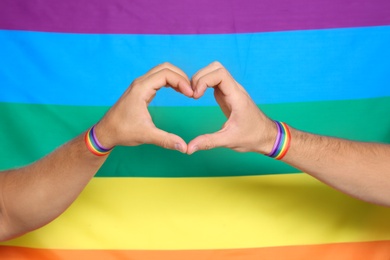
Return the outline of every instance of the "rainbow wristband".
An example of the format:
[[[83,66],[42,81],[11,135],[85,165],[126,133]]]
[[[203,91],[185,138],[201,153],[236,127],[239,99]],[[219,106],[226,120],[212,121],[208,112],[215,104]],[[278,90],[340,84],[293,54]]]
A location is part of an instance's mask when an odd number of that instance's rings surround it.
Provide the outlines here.
[[[109,154],[113,148],[108,149],[101,145],[98,140],[95,134],[95,129],[94,131],[95,126],[94,126],[91,128],[86,132],[84,140],[89,151],[98,156],[104,156]]]
[[[278,131],[278,133],[273,148],[269,154],[265,154],[268,156],[275,159],[280,160],[284,157],[288,150],[290,146],[291,139],[291,135],[288,127],[285,123],[277,121],[274,121],[277,127]]]

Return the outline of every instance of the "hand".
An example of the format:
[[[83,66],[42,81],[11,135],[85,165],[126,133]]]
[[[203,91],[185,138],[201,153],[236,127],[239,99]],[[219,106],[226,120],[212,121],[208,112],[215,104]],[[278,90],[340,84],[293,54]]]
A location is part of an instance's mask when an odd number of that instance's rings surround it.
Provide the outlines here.
[[[217,147],[226,147],[241,152],[246,152],[251,151],[265,154],[271,151],[274,142],[277,134],[276,126],[256,105],[242,86],[236,82],[226,69],[219,62],[214,62],[196,73],[192,79],[192,85],[194,92],[193,97],[197,99],[203,95],[208,87],[213,87],[215,98],[225,115],[228,119],[219,131],[211,134],[207,134],[199,136],[192,140],[188,145],[187,153],[191,154],[199,150],[211,149]]]
[[[134,81],[122,96],[95,127],[96,134],[100,142],[107,148],[112,147],[117,145],[134,146],[142,144],[154,144],[165,148],[178,150],[184,153],[187,151],[187,144],[182,138],[174,134],[166,132],[156,127],[147,108],[149,104],[155,96],[157,91],[164,86],[169,86],[188,97],[193,97],[193,91],[190,85],[190,81],[184,72],[178,68],[168,63],[163,64],[155,67],[141,77]]]

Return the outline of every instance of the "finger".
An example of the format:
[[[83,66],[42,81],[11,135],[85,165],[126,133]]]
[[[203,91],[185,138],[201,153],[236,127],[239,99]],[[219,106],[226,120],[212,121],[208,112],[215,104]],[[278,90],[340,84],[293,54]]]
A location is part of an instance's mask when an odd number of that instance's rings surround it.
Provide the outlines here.
[[[191,80],[191,86],[193,87],[194,93],[196,89],[195,85],[196,87],[198,84],[199,79],[208,74],[218,69],[223,68],[224,68],[222,64],[216,61],[203,68],[193,75],[192,79]],[[207,87],[202,91],[197,90],[196,92],[200,92],[198,94],[193,97],[198,98],[202,96]]]
[[[191,97],[193,92],[192,90],[190,81],[186,73],[179,68],[167,62],[166,62],[154,67],[147,72],[146,74],[139,78],[137,79],[141,80],[145,80],[144,79],[149,77],[152,75],[164,70],[168,69],[180,75],[184,78],[185,78],[188,83],[190,86],[190,91],[186,90],[185,90],[184,94],[182,89],[174,88],[172,88],[176,91]],[[192,94],[187,94],[190,93]]]
[[[187,145],[185,141],[180,137],[174,134],[170,133],[167,132],[157,128],[155,128],[151,130],[149,137],[146,141],[146,143],[152,144],[168,149],[180,151],[180,152],[185,153],[187,150]]]
[[[189,97],[193,97],[193,91],[187,78],[183,77],[179,74],[169,69],[165,68],[155,73],[150,75],[142,80],[143,81],[139,84],[142,91],[146,89],[146,97],[148,101],[160,89],[165,86],[169,86],[181,93]]]
[[[225,139],[226,140],[224,132],[214,132],[216,133],[201,135],[190,141],[190,142],[187,146],[187,154],[191,155],[192,154],[197,151],[202,150],[207,150],[219,147],[225,147],[227,143],[226,143]]]
[[[196,72],[193,76],[191,80],[191,83],[195,85],[199,79],[200,78],[207,74],[208,74],[217,69],[222,68],[223,68],[223,66],[220,62],[216,61],[214,61],[205,67]]]
[[[176,66],[173,65],[173,64],[166,62],[163,63],[158,65],[149,70],[144,76],[148,76],[153,74],[164,69],[169,69],[175,72],[180,75],[184,78],[186,78],[189,83],[190,81],[186,73]]]
[[[218,88],[221,90],[222,94],[226,96],[230,95],[233,91],[237,91],[238,87],[237,83],[230,74],[225,68],[219,68],[214,70],[209,73],[204,75],[198,79],[196,84],[193,86],[194,94],[194,98],[197,98],[203,95],[207,88],[210,87]]]

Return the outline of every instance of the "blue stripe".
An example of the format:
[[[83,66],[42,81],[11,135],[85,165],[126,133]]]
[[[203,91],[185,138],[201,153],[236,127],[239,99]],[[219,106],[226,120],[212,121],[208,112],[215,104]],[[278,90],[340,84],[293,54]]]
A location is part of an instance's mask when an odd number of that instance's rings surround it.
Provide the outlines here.
[[[243,85],[258,104],[309,101],[354,99],[390,96],[390,26],[376,27],[265,33],[213,35],[115,35],[50,33],[0,30],[0,102],[32,103],[74,105],[112,105],[133,79],[143,74],[157,64],[168,61],[180,67],[190,75],[214,60],[219,60],[228,68],[236,79]],[[204,106],[216,104],[210,92],[203,98],[197,101],[185,98],[171,90],[167,89],[160,92],[152,104],[158,106]]]

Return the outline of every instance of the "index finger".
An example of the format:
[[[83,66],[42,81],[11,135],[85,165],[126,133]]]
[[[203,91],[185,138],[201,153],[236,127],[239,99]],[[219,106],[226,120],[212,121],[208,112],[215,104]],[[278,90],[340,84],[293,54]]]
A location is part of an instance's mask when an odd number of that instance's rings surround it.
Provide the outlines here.
[[[189,79],[167,68],[162,68],[164,69],[159,70],[154,73],[147,76],[136,82],[140,84],[140,91],[144,92],[146,96],[144,96],[145,100],[149,101],[156,93],[160,89],[165,86],[169,86],[173,88],[179,92],[189,97],[193,97],[193,91],[190,85]]]
[[[164,69],[168,69],[174,72],[175,72],[180,75],[184,78],[186,78],[189,83],[190,81],[186,73],[176,66],[168,62],[164,62],[164,63],[158,65],[149,70],[144,76],[146,76],[146,77],[156,73]]]
[[[216,61],[214,61],[205,67],[196,72],[193,76],[191,80],[192,85],[195,86],[200,78],[210,73],[215,70],[216,70],[220,68],[224,68],[224,67],[220,62]]]
[[[222,94],[226,96],[230,95],[233,90],[237,87],[237,83],[227,70],[219,63],[213,63],[201,70],[193,77],[192,81],[194,93],[194,98],[198,98],[202,96],[208,87],[217,87],[221,90]]]

